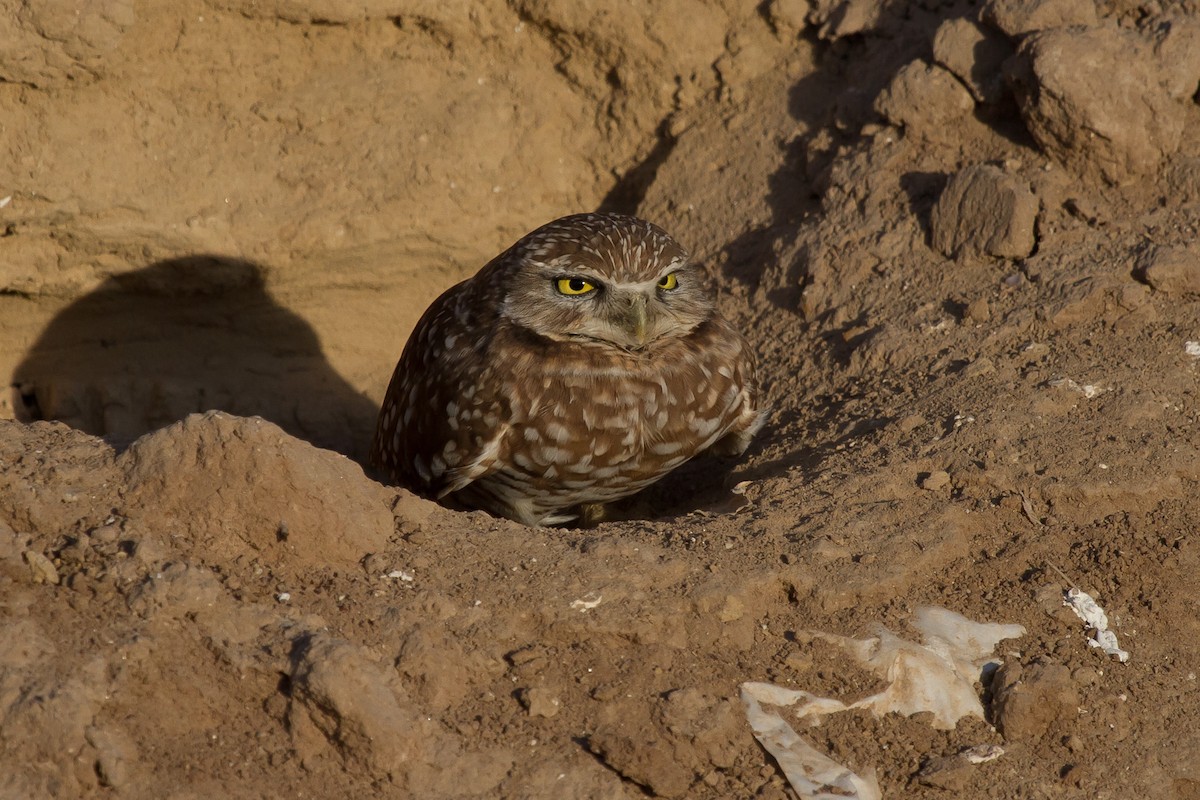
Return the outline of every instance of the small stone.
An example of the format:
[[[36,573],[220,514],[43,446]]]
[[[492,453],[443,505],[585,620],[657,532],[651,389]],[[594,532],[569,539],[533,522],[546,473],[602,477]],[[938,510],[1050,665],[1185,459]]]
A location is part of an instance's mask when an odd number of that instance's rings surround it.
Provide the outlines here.
[[[26,550],[23,556],[31,571],[33,582],[38,584],[43,583],[58,585],[60,578],[57,569],[51,561],[41,553],[33,550]]]
[[[818,0],[809,16],[809,21],[819,26],[817,35],[823,40],[834,40],[858,34],[871,30],[877,26],[883,13],[883,6],[876,0],[837,0],[833,2]]]
[[[1068,764],[1063,767],[1060,773],[1063,782],[1080,789],[1086,777],[1086,767],[1078,764]]]
[[[784,659],[784,664],[791,670],[796,673],[803,673],[812,669],[814,664],[814,660],[811,652],[800,650],[792,650]]]
[[[946,471],[940,470],[936,470],[929,473],[926,473],[918,477],[918,484],[921,489],[928,491],[939,491],[947,487],[951,481],[950,475]]]
[[[110,544],[117,541],[121,534],[121,530],[118,524],[108,524],[97,527],[90,532],[90,538],[93,543],[99,545]]]
[[[1053,730],[1060,729],[1075,719],[1078,714],[1079,696],[1068,668],[1061,664],[1049,661],[1038,661],[1026,666],[1015,662],[1003,665],[997,672],[993,680],[993,714],[996,726],[1008,741],[1018,740],[1032,742],[1040,739]]]
[[[1024,258],[1032,253],[1035,243],[1035,226],[1039,204],[1028,183],[991,165],[977,164],[965,168],[951,178],[933,210],[931,218],[933,248],[950,258],[983,255],[1005,258]]]
[[[811,3],[807,0],[772,0],[767,9],[768,18],[772,26],[781,33],[794,36],[806,28],[808,16],[811,10]]]
[[[964,320],[977,323],[985,322],[991,318],[991,311],[989,301],[985,298],[977,298],[969,302],[964,312]]]
[[[984,357],[980,357],[971,362],[961,373],[963,378],[972,378],[996,372],[994,363],[990,358]]]
[[[1187,296],[1200,296],[1200,247],[1181,245],[1155,248],[1139,265],[1142,278],[1156,291]]]
[[[717,613],[717,617],[720,622],[725,623],[736,621],[742,618],[744,614],[744,605],[735,595],[728,595]]]
[[[936,32],[933,45],[934,59],[957,77],[968,89],[977,101],[989,104],[1001,102],[1007,91],[1001,67],[1004,61],[1014,53],[1014,47],[1003,35],[990,28],[986,28],[967,18],[958,18],[943,22]]]
[[[1092,0],[991,0],[984,7],[981,13],[982,19],[1010,36],[1016,38],[1026,34],[1041,30],[1071,26],[1093,26],[1097,24],[1095,4]]]
[[[924,762],[916,775],[917,782],[924,785],[956,792],[960,792],[964,790],[974,771],[972,764],[960,756],[955,755],[930,759]]]
[[[1145,305],[1148,299],[1148,288],[1143,285],[1132,283],[1128,283],[1121,286],[1116,297],[1117,303],[1126,310],[1130,311],[1134,311]]]
[[[542,688],[531,688],[523,690],[520,694],[520,701],[531,716],[551,718],[559,713],[561,706],[561,700],[549,690]]]
[[[928,135],[938,135],[948,124],[967,116],[974,107],[974,102],[969,92],[950,72],[941,67],[916,60],[902,67],[876,101],[874,109],[896,125]]]
[[[128,784],[136,756],[136,752],[133,744],[126,735],[118,731],[92,727],[86,731],[87,740],[97,751],[95,768],[102,785],[118,789]]]
[[[912,414],[903,418],[896,423],[898,429],[901,433],[906,434],[926,424],[926,418],[918,414]]]
[[[1195,19],[1194,14],[1179,13],[1168,17],[1156,24],[1157,40],[1155,46],[1155,53],[1160,63],[1170,65],[1165,75],[1166,87],[1172,98],[1181,101],[1189,101],[1195,96],[1200,79],[1200,20]]]

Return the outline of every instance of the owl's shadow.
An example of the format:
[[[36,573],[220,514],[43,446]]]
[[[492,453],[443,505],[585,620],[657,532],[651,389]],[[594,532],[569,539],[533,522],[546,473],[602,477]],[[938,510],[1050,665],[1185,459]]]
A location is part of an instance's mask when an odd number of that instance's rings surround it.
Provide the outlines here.
[[[262,416],[294,436],[362,461],[376,415],[376,405],[346,382],[325,359],[318,336],[307,322],[275,301],[266,290],[263,267],[250,261],[207,255],[196,255],[157,262],[147,267],[107,278],[99,287],[58,311],[19,363],[12,376],[13,408],[21,421],[56,420],[108,440],[120,449],[141,435],[200,411],[219,410],[242,416]]]
[[[612,503],[606,507],[602,522],[624,522],[640,520],[673,521],[698,511],[717,513],[730,513],[745,502],[734,490],[738,472],[746,466],[744,457],[726,457],[702,454],[681,466],[639,493]]]

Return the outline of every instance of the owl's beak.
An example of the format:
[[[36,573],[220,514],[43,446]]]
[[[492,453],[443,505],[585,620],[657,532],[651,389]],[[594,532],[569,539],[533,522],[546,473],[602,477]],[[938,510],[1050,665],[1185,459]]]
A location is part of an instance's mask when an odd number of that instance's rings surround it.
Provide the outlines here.
[[[645,345],[647,332],[647,300],[645,296],[635,295],[631,299],[627,317],[627,324],[629,330],[637,342],[639,346]]]

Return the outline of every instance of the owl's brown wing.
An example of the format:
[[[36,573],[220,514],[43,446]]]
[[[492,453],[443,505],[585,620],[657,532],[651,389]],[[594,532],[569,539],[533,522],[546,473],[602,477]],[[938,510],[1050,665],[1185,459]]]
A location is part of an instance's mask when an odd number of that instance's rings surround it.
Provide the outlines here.
[[[492,307],[478,296],[478,277],[449,289],[430,306],[414,328],[391,379],[381,410],[371,451],[371,461],[392,480],[439,499],[494,471],[498,457],[502,455],[508,415],[505,398],[495,390],[487,374],[488,350],[496,322],[486,310]]]
[[[728,412],[731,422],[726,434],[714,444],[710,451],[721,456],[738,456],[745,452],[753,438],[764,425],[770,409],[763,406],[760,387],[758,383],[756,366],[751,349],[741,334],[723,318],[717,319],[726,330],[728,341],[737,343],[737,352],[730,358],[734,382],[740,387],[737,397]]]

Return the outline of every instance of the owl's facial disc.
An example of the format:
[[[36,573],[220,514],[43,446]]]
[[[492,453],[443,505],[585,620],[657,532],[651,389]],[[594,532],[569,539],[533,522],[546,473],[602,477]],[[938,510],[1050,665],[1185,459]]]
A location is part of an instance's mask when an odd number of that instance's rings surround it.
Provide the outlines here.
[[[632,351],[642,350],[651,342],[680,331],[678,315],[674,313],[665,295],[674,289],[665,289],[663,279],[634,283],[604,283],[588,278],[587,283],[597,286],[594,291],[572,297],[569,292],[562,292],[579,304],[579,313],[576,319],[569,321],[564,327],[570,336],[601,341]]]
[[[714,303],[700,270],[688,262],[686,254],[673,252],[662,258],[646,258],[639,248],[633,255],[574,251],[552,258],[528,258],[512,276],[502,313],[507,319],[537,334],[556,341],[600,343],[633,352],[642,351],[667,338],[686,336],[712,315]]]

